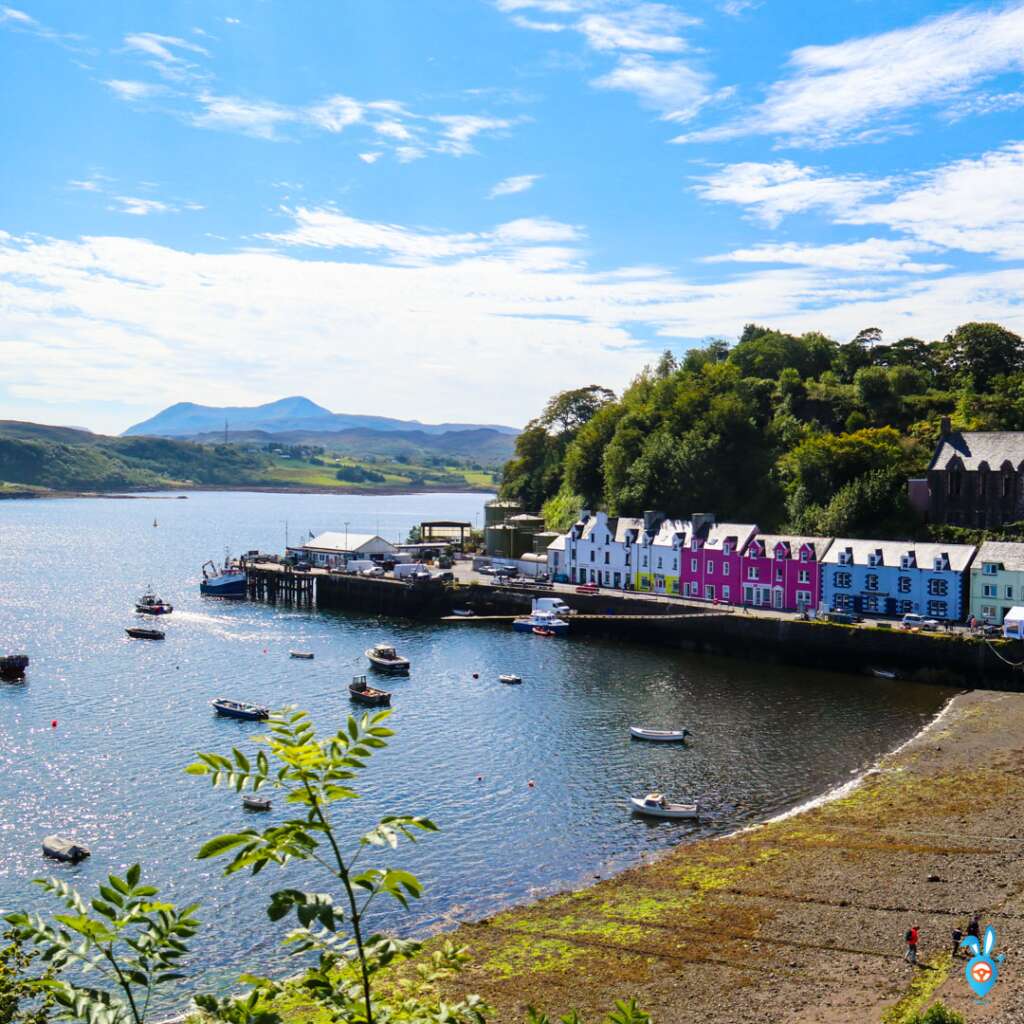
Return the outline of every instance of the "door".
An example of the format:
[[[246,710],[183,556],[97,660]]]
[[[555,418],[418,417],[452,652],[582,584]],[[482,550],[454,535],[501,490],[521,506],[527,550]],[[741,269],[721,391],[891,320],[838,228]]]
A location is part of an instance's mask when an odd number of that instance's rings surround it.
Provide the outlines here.
[[[778,610],[783,608],[783,592],[781,588],[775,588],[773,595],[773,607]]]

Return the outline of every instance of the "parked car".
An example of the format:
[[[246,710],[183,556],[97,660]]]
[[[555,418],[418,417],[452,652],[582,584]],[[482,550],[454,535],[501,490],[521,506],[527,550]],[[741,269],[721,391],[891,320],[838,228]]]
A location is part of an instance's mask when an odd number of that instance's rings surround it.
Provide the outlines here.
[[[499,576],[516,577],[520,574],[516,567],[512,566],[500,565],[494,571],[494,575]]]
[[[411,582],[420,582],[429,581],[432,577],[430,571],[418,571],[407,575],[405,579]]]
[[[941,625],[939,621],[932,618],[928,618],[916,613],[906,613],[901,620],[901,624],[904,629],[935,630],[941,629]]]
[[[585,594],[595,594],[599,592],[599,588],[597,584],[593,583],[585,583],[576,587],[576,593]]]
[[[489,565],[485,565],[480,567],[477,571],[482,575],[489,576],[493,576],[496,572],[495,568]]]
[[[443,571],[435,575],[433,579],[444,582],[449,582],[454,581],[454,574],[449,571]]]
[[[375,566],[362,570],[360,575],[364,577],[381,577],[385,575],[385,571],[383,567],[379,566]]]

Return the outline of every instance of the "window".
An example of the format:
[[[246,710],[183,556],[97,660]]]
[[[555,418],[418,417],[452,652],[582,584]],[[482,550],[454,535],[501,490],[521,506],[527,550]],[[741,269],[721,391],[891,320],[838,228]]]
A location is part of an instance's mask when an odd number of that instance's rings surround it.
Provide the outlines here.
[[[837,588],[844,589],[850,588],[852,585],[852,574],[845,572],[835,572],[833,579],[833,586]]]
[[[690,564],[691,572],[695,573],[698,572],[698,561],[696,558],[692,558]]]
[[[949,473],[948,479],[950,496],[959,497],[962,491],[962,476],[959,470],[954,470]]]
[[[604,564],[608,565],[609,563],[610,565],[610,553],[606,551],[604,554]]]
[[[784,579],[784,570],[782,566],[777,566],[775,570],[775,582],[782,582]]]
[[[590,559],[592,562],[595,561],[595,552],[592,548],[590,554]]]
[[[910,554],[906,554],[901,557],[901,569],[908,569],[913,568],[913,558]]]
[[[657,560],[657,569],[661,569],[663,564],[663,560],[661,556],[659,556]]]
[[[801,562],[807,562],[809,559],[809,552],[807,548],[801,550],[800,557]]]
[[[798,590],[796,593],[796,603],[799,608],[810,606],[812,602],[812,595],[810,591],[806,590]]]
[[[644,568],[648,567],[648,556],[646,552],[642,555],[642,567]]]
[[[994,584],[985,584],[983,587],[983,597],[995,598],[998,597],[998,586]]]
[[[882,558],[880,552],[871,552],[868,557],[868,565],[874,567],[882,564]]]
[[[849,610],[853,608],[853,600],[852,595],[846,594],[837,594],[834,598],[833,605],[836,610]]]
[[[933,562],[933,567],[934,571],[942,571],[949,568],[947,560],[945,556],[939,555],[941,556],[936,556]]]
[[[852,565],[852,549],[845,549],[839,553],[839,565]]]
[[[1004,498],[1009,497],[1012,493],[1012,479],[1009,473],[1004,473],[1002,479],[1002,497]]]
[[[699,550],[699,542],[695,538],[692,542],[691,550],[695,552]]]
[[[750,580],[755,580],[755,581],[759,579],[759,568],[751,565],[748,569],[747,578]]]
[[[730,575],[730,562],[724,562],[722,566],[722,571],[723,575]]]
[[[913,602],[910,600],[901,600],[896,602],[897,611],[901,614],[907,614],[913,612],[914,608]]]
[[[785,556],[785,550],[780,546],[775,553],[776,560],[784,560]]]
[[[930,596],[946,596],[948,593],[948,581],[940,578],[938,579],[933,578],[928,581],[927,591]]]
[[[609,545],[610,543],[610,536],[606,534],[605,545]]]
[[[927,603],[927,612],[928,616],[938,618],[947,618],[947,602],[932,600]]]
[[[867,574],[865,578],[865,589],[874,591],[879,589],[879,577],[875,574]]]
[[[865,611],[872,612],[878,612],[879,608],[879,597],[876,595],[871,595],[864,598],[863,605]]]
[[[722,587],[722,600],[726,602],[730,601],[730,586],[726,585]]]
[[[987,562],[983,564],[982,572],[986,575],[996,575],[998,571],[998,567],[997,563]]]
[[[714,562],[710,560],[706,560],[706,574],[713,574],[714,570]]]
[[[1006,599],[1013,599],[1014,594],[1013,593],[1013,587],[1009,585],[1005,587],[1005,595]]]
[[[731,552],[731,546],[727,541],[723,545],[723,554],[728,556]]]
[[[994,619],[996,616],[996,608],[993,606],[983,605],[981,608],[981,616],[985,619]]]
[[[715,589],[714,585],[709,584],[705,586],[705,595],[704,595],[707,600],[714,600],[715,596]]]
[[[810,583],[810,573],[808,569],[800,569],[798,575],[798,583]]]
[[[677,572],[678,566],[678,559],[673,555],[672,566],[672,570]]]
[[[912,581],[909,576],[899,576],[897,582],[897,588],[899,593],[911,593]]]

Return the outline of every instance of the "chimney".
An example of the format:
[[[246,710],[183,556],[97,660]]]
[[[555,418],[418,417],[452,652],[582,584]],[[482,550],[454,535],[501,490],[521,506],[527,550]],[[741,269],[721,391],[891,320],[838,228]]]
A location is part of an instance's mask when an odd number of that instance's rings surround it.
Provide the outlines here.
[[[665,513],[655,510],[648,510],[643,512],[644,531],[648,533],[652,533],[659,522],[665,518]]]
[[[946,438],[951,432],[951,421],[949,415],[944,415],[940,421],[940,438]]]
[[[707,529],[709,529],[715,525],[715,518],[714,514],[704,513],[691,513],[690,518],[691,527],[693,535],[698,536]]]

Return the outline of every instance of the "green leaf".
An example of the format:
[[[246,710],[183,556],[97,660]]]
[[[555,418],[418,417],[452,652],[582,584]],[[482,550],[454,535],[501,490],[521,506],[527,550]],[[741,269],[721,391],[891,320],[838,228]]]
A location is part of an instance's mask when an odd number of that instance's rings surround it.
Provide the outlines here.
[[[247,834],[226,834],[218,836],[208,841],[202,846],[197,854],[197,859],[206,859],[217,856],[246,843],[252,839],[253,833]]]

